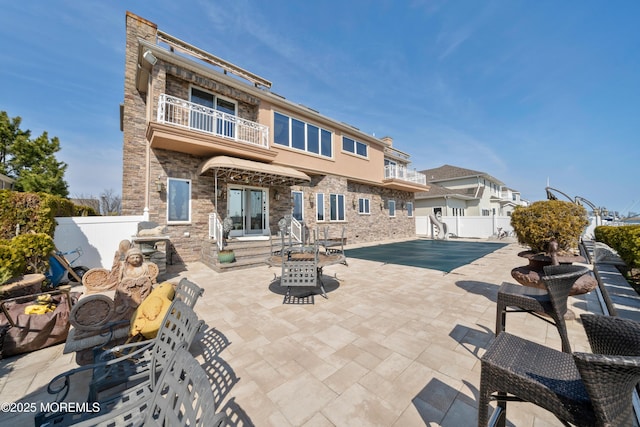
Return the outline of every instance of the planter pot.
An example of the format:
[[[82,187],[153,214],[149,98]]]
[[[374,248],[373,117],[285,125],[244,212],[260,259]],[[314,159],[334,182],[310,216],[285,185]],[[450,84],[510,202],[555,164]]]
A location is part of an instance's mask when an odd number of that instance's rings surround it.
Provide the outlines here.
[[[38,293],[42,292],[42,284],[46,277],[42,274],[28,274],[10,280],[4,284],[0,285],[0,299],[5,299]]]
[[[529,260],[529,265],[514,268],[511,272],[511,276],[521,285],[542,289],[546,289],[540,277],[543,273],[543,267],[552,264],[551,257],[543,254],[536,253],[529,251],[525,251],[518,254],[518,256]],[[570,295],[578,295],[587,293],[593,290],[597,285],[597,281],[591,274],[585,274],[576,281],[572,288]],[[567,256],[558,256],[558,262],[561,264],[570,264],[575,262],[582,263],[586,261],[583,256],[569,255]]]
[[[218,259],[220,263],[230,263],[235,261],[235,254],[233,250],[223,250],[218,252]]]

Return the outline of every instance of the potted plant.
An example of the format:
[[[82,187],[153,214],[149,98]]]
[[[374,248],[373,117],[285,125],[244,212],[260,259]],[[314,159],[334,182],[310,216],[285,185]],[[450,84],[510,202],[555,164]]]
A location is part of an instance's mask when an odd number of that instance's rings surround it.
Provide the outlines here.
[[[578,244],[581,235],[589,223],[585,208],[572,202],[556,200],[537,201],[526,207],[516,207],[511,216],[511,224],[519,243],[531,249],[517,254],[529,260],[529,265],[513,269],[511,273],[513,278],[523,285],[544,288],[540,280],[540,274],[544,266],[559,263],[585,262],[584,258],[578,254]],[[586,293],[594,289],[597,282],[589,280],[590,276],[586,275],[577,281],[572,294]]]
[[[218,259],[220,263],[229,263],[235,261],[235,255],[233,249],[223,249],[218,251]],[[226,217],[223,221],[222,225],[223,227],[223,246],[227,246],[227,241],[229,234],[233,227],[233,221],[230,217]]]
[[[48,260],[51,253],[55,248],[53,240],[47,233],[29,233],[19,235],[9,240],[0,240],[0,298],[7,298],[41,292],[42,283],[45,279],[44,273],[48,271],[49,265]]]

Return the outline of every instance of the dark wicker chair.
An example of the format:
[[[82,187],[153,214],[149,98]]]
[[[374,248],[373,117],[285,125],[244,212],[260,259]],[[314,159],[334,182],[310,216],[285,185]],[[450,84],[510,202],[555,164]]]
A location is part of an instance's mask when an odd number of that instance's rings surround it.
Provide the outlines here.
[[[591,426],[620,426],[633,425],[632,392],[640,380],[640,323],[631,320],[617,319],[599,315],[581,315],[583,324],[594,353],[564,353],[504,332],[498,335],[481,359],[481,373],[478,414],[478,426],[486,426],[489,419],[489,403],[493,400],[499,403],[491,418],[499,426],[504,426],[506,421],[506,407],[508,401],[522,401],[529,402],[548,410],[566,425]]]
[[[562,351],[570,353],[571,349],[566,329],[564,316],[567,311],[567,299],[571,289],[578,278],[589,272],[588,268],[584,266],[563,264],[563,265],[544,267],[544,274],[541,278],[545,286],[546,290],[509,283],[503,283],[498,291],[496,312],[496,335],[505,330],[507,313],[518,312],[530,313],[543,320],[554,325],[558,329],[562,343]],[[548,315],[552,320],[540,314]]]

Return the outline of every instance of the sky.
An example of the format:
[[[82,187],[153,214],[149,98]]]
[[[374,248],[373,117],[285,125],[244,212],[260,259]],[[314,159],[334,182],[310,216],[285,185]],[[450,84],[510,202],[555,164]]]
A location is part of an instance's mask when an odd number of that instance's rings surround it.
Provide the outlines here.
[[[379,137],[392,136],[396,148],[411,154],[411,167],[421,171],[446,164],[488,173],[530,201],[546,200],[545,186],[623,214],[640,211],[640,189],[637,164],[640,158],[640,2],[629,0],[613,2],[585,0],[412,0],[290,1],[280,0],[90,1],[0,1],[0,110],[22,118],[21,130],[31,130],[33,138],[45,132],[59,138],[62,148],[56,157],[69,165],[65,175],[71,197],[98,195],[107,189],[122,193],[122,134],[119,128],[119,107],[124,95],[125,12],[130,11],[157,24],[159,29],[271,81],[273,92]]]

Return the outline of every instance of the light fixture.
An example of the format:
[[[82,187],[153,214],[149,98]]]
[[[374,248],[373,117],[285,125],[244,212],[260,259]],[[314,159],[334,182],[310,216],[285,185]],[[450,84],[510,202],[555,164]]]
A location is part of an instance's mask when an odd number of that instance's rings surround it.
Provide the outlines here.
[[[155,182],[156,187],[156,191],[159,193],[162,193],[165,189],[165,184],[163,180],[161,175],[160,174]]]
[[[352,201],[352,207],[355,209],[357,205],[357,201],[355,196]]]
[[[157,63],[157,59],[150,50],[146,50],[143,54],[143,57],[145,61],[146,61],[153,66],[154,65]]]
[[[280,194],[277,189],[275,191],[274,189],[273,196],[274,200],[279,201],[280,199]]]

